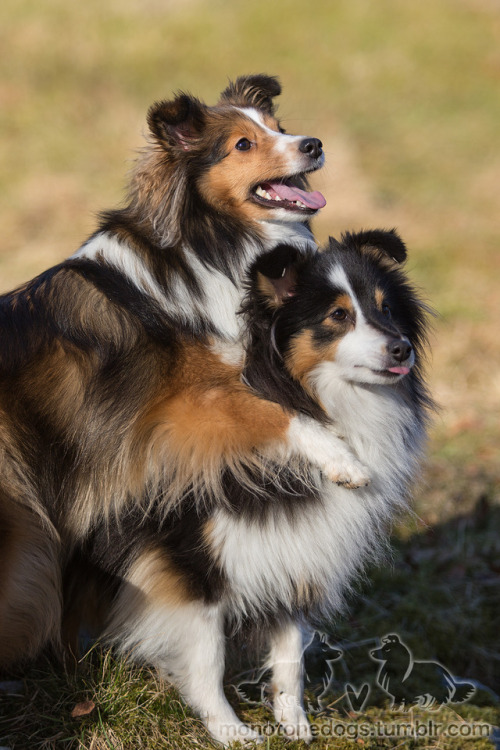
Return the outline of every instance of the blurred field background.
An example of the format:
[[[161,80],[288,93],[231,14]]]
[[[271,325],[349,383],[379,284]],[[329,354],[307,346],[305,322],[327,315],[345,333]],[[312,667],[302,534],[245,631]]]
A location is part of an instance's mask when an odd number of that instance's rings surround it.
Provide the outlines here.
[[[279,75],[284,88],[278,113],[289,131],[317,136],[324,142],[328,166],[314,177],[314,187],[324,193],[329,203],[313,226],[320,240],[348,229],[396,226],[409,246],[411,274],[437,312],[429,371],[433,392],[441,408],[436,418],[429,447],[429,461],[416,502],[417,518],[396,531],[395,573],[379,573],[349,621],[338,625],[341,638],[379,637],[386,632],[405,632],[423,658],[441,659],[454,672],[479,680],[497,693],[488,693],[493,705],[500,690],[500,608],[497,603],[500,575],[500,300],[500,4],[495,0],[340,0],[311,4],[293,0],[241,3],[216,0],[87,0],[83,3],[54,0],[3,0],[0,9],[0,197],[0,291],[5,291],[72,253],[93,229],[97,212],[121,202],[127,171],[142,140],[147,106],[181,88],[213,104],[229,78],[254,71]],[[19,740],[17,747],[56,747],[38,738]],[[102,747],[157,747],[118,739]]]

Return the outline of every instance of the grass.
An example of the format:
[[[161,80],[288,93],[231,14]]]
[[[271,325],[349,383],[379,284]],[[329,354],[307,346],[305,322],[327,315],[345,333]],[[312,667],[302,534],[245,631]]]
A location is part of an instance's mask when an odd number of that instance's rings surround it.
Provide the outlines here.
[[[500,500],[500,349],[498,342],[500,155],[498,147],[500,52],[500,11],[492,0],[422,0],[416,4],[392,0],[338,0],[308,8],[299,0],[238,4],[223,0],[106,0],[77,4],[54,0],[4,0],[0,9],[0,132],[4,146],[0,170],[0,289],[5,290],[69,255],[94,228],[94,214],[121,201],[124,176],[141,141],[147,106],[177,89],[187,89],[212,102],[229,77],[250,71],[279,74],[285,87],[279,113],[290,131],[321,136],[327,153],[327,166],[314,178],[314,186],[324,192],[329,202],[314,226],[319,238],[362,226],[397,226],[409,245],[411,274],[438,313],[432,340],[431,387],[441,407],[431,434],[428,465],[416,499],[415,518],[395,528],[393,565],[372,572],[352,604],[350,616],[327,625],[348,655],[336,671],[334,717],[356,721],[397,720],[380,701],[361,717],[349,717],[340,693],[347,678],[357,685],[374,677],[363,643],[397,631],[421,658],[438,659],[457,675],[476,679],[487,687],[459,712],[498,725],[499,664]],[[101,748],[210,747],[201,726],[172,691],[148,671],[132,668],[94,649],[76,673],[66,674],[45,660],[11,676],[23,687],[0,697],[0,744],[15,748]],[[464,742],[448,738],[409,740],[358,737],[358,742],[342,738],[334,746],[461,748]],[[72,707],[90,697],[96,707],[87,717],[71,718]],[[241,707],[252,721],[269,720],[265,710]],[[472,747],[492,747],[483,739],[466,743]],[[313,744],[317,748],[334,747],[330,738]],[[285,747],[281,738],[271,738],[269,748]]]
[[[203,736],[200,722],[189,714],[173,690],[162,685],[153,673],[129,666],[122,661],[115,661],[110,654],[95,649],[86,656],[74,672],[64,673],[45,658],[30,667],[24,678],[23,691],[16,687],[2,701],[4,719],[0,718],[0,736],[3,742],[12,743],[12,747],[31,748],[110,748],[190,748],[193,735]],[[78,716],[72,715],[78,705],[88,712]],[[84,705],[86,701],[93,701],[89,706]]]

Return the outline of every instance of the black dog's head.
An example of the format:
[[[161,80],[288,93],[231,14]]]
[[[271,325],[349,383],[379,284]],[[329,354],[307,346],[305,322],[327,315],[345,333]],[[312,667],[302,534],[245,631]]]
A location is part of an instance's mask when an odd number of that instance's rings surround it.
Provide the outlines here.
[[[330,383],[342,381],[369,385],[400,386],[413,391],[417,401],[426,399],[420,371],[426,341],[425,328],[427,310],[410,284],[402,268],[406,255],[406,247],[395,231],[372,230],[355,234],[344,234],[340,242],[332,238],[327,247],[321,252],[302,254],[295,248],[282,245],[258,260],[252,269],[250,301],[246,307],[250,326],[254,332],[254,339],[268,337],[268,348],[260,351],[260,357],[267,355],[268,373],[275,367],[314,398]]]

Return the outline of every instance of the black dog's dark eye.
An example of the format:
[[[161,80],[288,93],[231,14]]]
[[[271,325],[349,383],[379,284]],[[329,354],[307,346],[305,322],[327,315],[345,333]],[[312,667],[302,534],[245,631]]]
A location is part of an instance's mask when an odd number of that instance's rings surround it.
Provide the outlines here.
[[[388,304],[384,303],[381,308],[383,315],[387,317],[387,318],[391,318],[391,309]]]
[[[343,321],[347,319],[348,314],[346,310],[342,308],[338,308],[331,313],[331,316],[334,320],[339,321]]]
[[[245,151],[250,149],[252,145],[250,141],[246,138],[242,138],[236,143],[235,148],[238,150]]]

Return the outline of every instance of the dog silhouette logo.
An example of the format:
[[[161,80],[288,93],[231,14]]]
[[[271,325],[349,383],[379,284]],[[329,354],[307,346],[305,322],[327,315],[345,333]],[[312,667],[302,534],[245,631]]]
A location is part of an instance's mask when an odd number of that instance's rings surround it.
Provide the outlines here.
[[[309,713],[317,713],[323,710],[323,700],[329,691],[334,675],[334,663],[341,659],[343,652],[337,648],[331,645],[326,634],[316,631],[312,639],[307,646],[304,656],[304,685],[306,700],[306,708]]]
[[[380,688],[392,698],[392,706],[404,708],[410,705],[418,705],[426,709],[437,708],[452,703],[461,703],[467,701],[475,691],[475,685],[456,679],[440,662],[415,660],[410,650],[397,634],[389,634],[382,638],[380,647],[370,652],[371,658],[381,663],[376,680]]]
[[[306,709],[309,713],[319,713],[323,708],[323,698],[327,694],[333,679],[334,674],[333,663],[342,657],[342,651],[336,648],[329,643],[327,635],[316,631],[304,648],[303,654],[304,664],[304,682]],[[247,675],[247,679],[239,682],[234,686],[239,697],[247,703],[271,707],[272,685],[272,672],[270,668],[264,667]]]
[[[269,668],[265,667],[255,672],[255,670],[248,674],[246,679],[233,685],[240,699],[249,704],[258,705],[264,705],[271,708],[270,698],[272,689],[271,682],[272,673]]]

